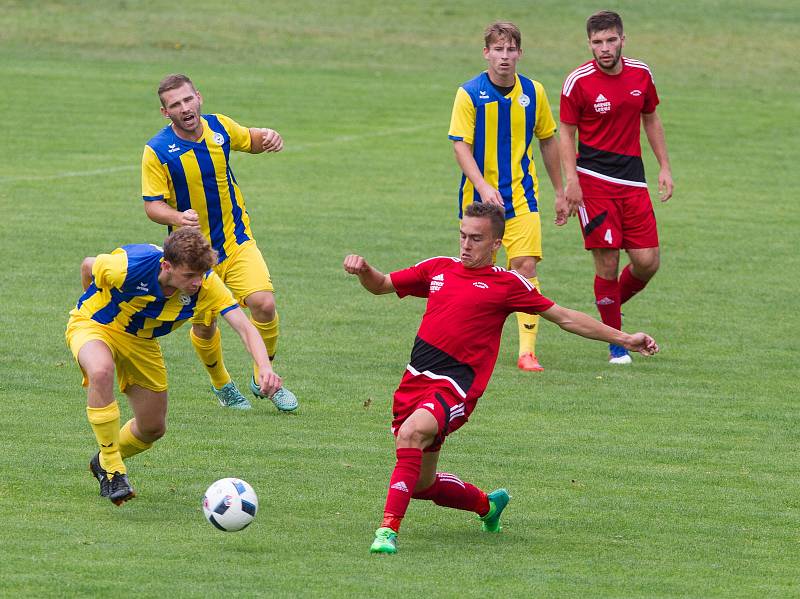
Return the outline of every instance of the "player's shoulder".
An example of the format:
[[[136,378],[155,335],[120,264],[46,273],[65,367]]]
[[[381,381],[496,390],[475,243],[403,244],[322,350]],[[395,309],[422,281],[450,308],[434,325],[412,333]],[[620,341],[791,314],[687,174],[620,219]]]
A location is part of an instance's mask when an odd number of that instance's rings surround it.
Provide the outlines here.
[[[652,71],[648,65],[642,61],[624,56],[622,57],[623,65],[633,74],[638,74],[642,76],[648,76],[653,80],[653,75]]]
[[[433,257],[430,257],[415,264],[414,267],[419,268],[432,268],[443,267],[448,268],[460,264],[461,262],[458,258],[445,256],[437,256]]]
[[[499,280],[511,285],[520,285],[529,290],[533,290],[534,288],[533,284],[515,270],[509,270],[496,265],[492,267],[495,274],[494,276]]]
[[[175,136],[172,130],[171,125],[167,125],[160,130],[148,140],[149,141],[145,144],[158,154],[162,149],[167,148],[169,144],[174,143],[174,138]]]
[[[163,251],[160,247],[153,244],[131,244],[121,246],[120,250],[124,252],[127,260],[125,281],[122,286],[122,291],[136,295],[152,295],[157,285],[157,277],[160,270],[160,265],[163,255]]]
[[[579,85],[580,80],[584,80],[598,71],[597,70],[594,60],[590,60],[578,67],[568,74],[562,87],[562,94],[569,97],[576,85]]]
[[[517,73],[520,84],[524,93],[530,96],[535,94],[538,97],[545,93],[544,85],[539,81],[523,74]]]
[[[486,88],[486,81],[487,77],[486,72],[482,72],[471,79],[465,82],[460,86],[468,95],[474,99],[479,95],[482,90],[485,92]]]

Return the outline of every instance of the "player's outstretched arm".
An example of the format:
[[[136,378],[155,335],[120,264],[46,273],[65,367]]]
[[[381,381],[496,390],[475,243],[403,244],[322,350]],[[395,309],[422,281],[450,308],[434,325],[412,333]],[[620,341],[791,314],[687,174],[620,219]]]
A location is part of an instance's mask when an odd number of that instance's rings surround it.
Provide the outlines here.
[[[372,293],[377,295],[390,293],[396,291],[390,277],[381,272],[369,265],[365,259],[358,255],[351,254],[345,257],[343,265],[345,271],[350,274],[358,276],[359,280],[363,287]]]
[[[242,310],[238,307],[227,312],[222,316],[239,335],[258,368],[259,372],[259,378],[257,382],[263,395],[270,397],[282,386],[282,378],[273,371],[264,342],[257,330],[244,314]]]
[[[176,227],[184,227],[199,228],[199,217],[197,213],[193,208],[182,212],[175,209],[170,206],[165,202],[160,200],[144,201],[144,207],[146,214],[150,220],[159,224]]]
[[[251,141],[251,146],[250,153],[256,154],[266,152],[278,152],[282,150],[284,143],[280,134],[275,130],[267,128],[250,128],[249,130]]]
[[[564,330],[586,338],[598,340],[622,346],[631,351],[636,351],[647,356],[655,354],[659,351],[659,347],[653,338],[644,333],[629,334],[610,327],[595,319],[581,312],[555,305],[549,309],[540,313],[542,317],[556,324]]]

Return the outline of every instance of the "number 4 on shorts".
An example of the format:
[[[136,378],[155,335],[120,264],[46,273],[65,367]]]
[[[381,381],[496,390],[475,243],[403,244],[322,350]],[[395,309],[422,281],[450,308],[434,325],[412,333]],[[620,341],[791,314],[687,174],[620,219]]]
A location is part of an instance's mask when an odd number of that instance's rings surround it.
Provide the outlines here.
[[[609,245],[613,245],[613,241],[611,229],[607,229],[605,235],[604,234],[604,239]]]

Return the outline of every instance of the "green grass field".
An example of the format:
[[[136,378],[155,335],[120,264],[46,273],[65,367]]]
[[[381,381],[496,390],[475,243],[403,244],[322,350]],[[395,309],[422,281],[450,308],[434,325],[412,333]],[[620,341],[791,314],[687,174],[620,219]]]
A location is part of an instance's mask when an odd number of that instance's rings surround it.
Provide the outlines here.
[[[675,199],[656,207],[663,248],[663,268],[648,290],[625,307],[626,328],[651,332],[662,344],[662,354],[616,370],[605,364],[606,348],[543,325],[538,352],[547,372],[528,376],[515,369],[516,325],[510,320],[493,380],[468,426],[447,440],[440,465],[487,490],[506,485],[513,497],[500,535],[486,536],[471,515],[413,502],[403,527],[397,557],[373,558],[366,552],[379,520],[394,456],[389,427],[391,394],[405,366],[424,302],[371,296],[341,270],[343,255],[358,251],[384,271],[457,250],[456,189],[459,175],[446,134],[455,88],[482,69],[482,27],[495,18],[509,18],[521,26],[525,53],[518,70],[543,82],[556,112],[562,78],[588,57],[583,22],[599,5],[586,2],[403,2],[387,5],[364,0],[169,4],[150,1],[0,2],[0,102],[5,120],[0,167],[1,332],[0,597],[193,597],[221,595],[284,597],[505,596],[532,597],[800,597],[800,483],[798,384],[800,268],[795,176],[800,14],[792,1],[611,2],[626,20],[627,55],[646,61],[655,72],[676,184]],[[287,149],[277,156],[235,156],[233,166],[277,287],[283,334],[276,368],[302,401],[299,413],[287,417],[263,402],[244,415],[217,407],[183,329],[162,342],[170,375],[170,430],[154,449],[129,461],[130,476],[140,496],[120,509],[99,497],[85,466],[95,449],[77,369],[62,339],[68,312],[80,293],[78,266],[83,258],[127,243],[163,241],[164,229],[145,219],[140,196],[139,166],[143,145],[163,124],[154,90],[164,73],[187,71],[204,94],[206,112],[222,112],[247,125],[272,127],[283,133]],[[545,176],[541,188],[545,255],[539,272],[545,295],[594,315],[591,265],[574,222],[562,230],[552,225],[552,194]],[[241,533],[221,534],[204,521],[199,503],[207,485],[223,476],[242,476],[260,493],[256,523]],[[227,366],[242,386],[250,365],[232,331],[223,325]],[[648,147],[645,160],[652,181],[657,171]]]

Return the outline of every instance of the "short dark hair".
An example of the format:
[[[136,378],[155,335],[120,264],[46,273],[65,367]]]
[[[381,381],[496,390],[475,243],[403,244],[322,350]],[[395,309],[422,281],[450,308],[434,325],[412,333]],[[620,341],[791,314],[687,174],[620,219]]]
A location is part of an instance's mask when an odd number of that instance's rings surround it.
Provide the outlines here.
[[[622,20],[619,14],[612,11],[604,10],[591,15],[587,20],[586,25],[587,33],[587,37],[591,37],[593,33],[606,30],[615,29],[621,37],[623,34],[623,25]]]
[[[181,74],[170,74],[161,80],[157,92],[163,107],[164,103],[162,94],[167,91],[176,89],[186,84],[188,84],[196,91],[194,84],[188,76]]]
[[[485,29],[484,33],[485,47],[487,48],[497,39],[508,39],[515,43],[517,48],[521,48],[521,33],[517,26],[510,22],[497,21],[492,23]]]
[[[503,239],[505,228],[505,217],[504,210],[499,206],[495,204],[489,204],[482,202],[475,202],[468,205],[464,211],[464,216],[490,219],[492,229],[495,239]]]
[[[208,240],[198,230],[184,227],[173,231],[165,240],[163,246],[164,260],[169,262],[174,266],[185,266],[196,272],[205,272],[212,268],[217,262],[217,253],[211,246]]]

